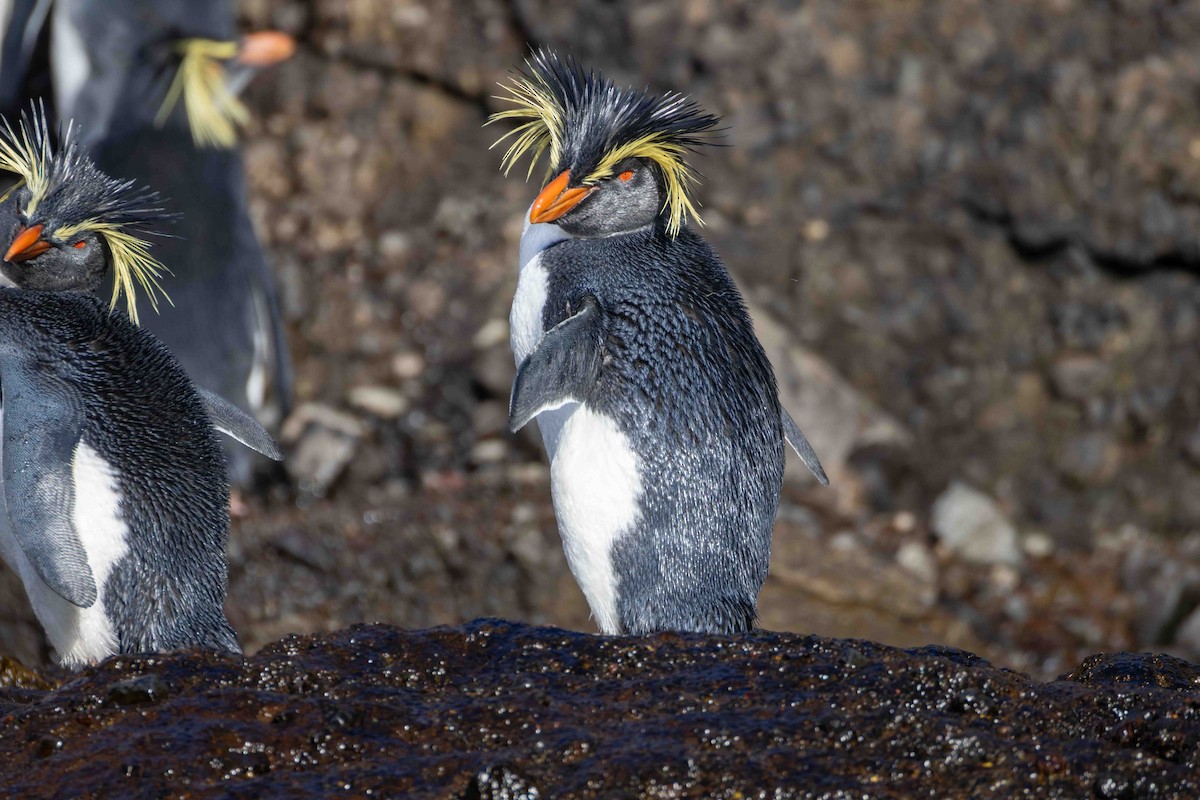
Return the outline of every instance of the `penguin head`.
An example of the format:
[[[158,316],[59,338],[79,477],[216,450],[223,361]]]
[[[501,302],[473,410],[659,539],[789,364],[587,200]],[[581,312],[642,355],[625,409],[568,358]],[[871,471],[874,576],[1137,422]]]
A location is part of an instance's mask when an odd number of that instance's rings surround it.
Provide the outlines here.
[[[124,292],[130,318],[137,322],[135,283],[144,289],[153,307],[157,310],[158,277],[166,269],[149,254],[149,243],[139,237],[149,223],[167,217],[157,205],[157,194],[107,176],[81,151],[72,126],[61,132],[58,149],[52,146],[43,108],[36,107],[31,116],[23,114],[17,131],[5,120],[0,127],[0,169],[15,173],[20,179],[0,200],[0,246],[5,249],[0,274],[6,284],[32,290],[95,292],[110,268],[115,274],[113,305]]]
[[[29,201],[29,192],[23,185],[0,203],[0,239],[8,244],[0,270],[5,285],[40,291],[71,291],[94,292],[99,288],[108,269],[109,256],[101,237],[92,231],[82,231],[66,239],[54,235],[63,228],[47,217],[31,224],[21,212],[22,204]]]
[[[542,49],[527,64],[529,73],[520,73],[504,87],[514,108],[493,114],[488,123],[508,118],[524,121],[497,142],[514,137],[501,162],[506,174],[523,154],[530,154],[530,173],[543,152],[548,152],[551,179],[531,207],[530,223],[555,223],[572,235],[586,237],[609,236],[661,221],[669,235],[676,235],[688,217],[701,222],[689,194],[698,177],[685,160],[687,153],[706,143],[720,119],[703,111],[697,103],[678,93],[656,94],[616,85],[595,72],[583,70],[573,59]]]

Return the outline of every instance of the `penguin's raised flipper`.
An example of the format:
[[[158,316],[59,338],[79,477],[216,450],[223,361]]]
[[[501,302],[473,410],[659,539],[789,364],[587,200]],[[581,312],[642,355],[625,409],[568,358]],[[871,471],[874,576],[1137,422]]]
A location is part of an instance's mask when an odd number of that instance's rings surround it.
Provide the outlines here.
[[[587,397],[598,376],[601,361],[602,325],[602,312],[596,299],[588,295],[583,300],[579,311],[544,334],[539,342],[518,368],[511,395],[509,410],[509,428],[514,434],[542,412],[556,409],[571,401],[581,402]]]
[[[274,439],[254,417],[218,395],[201,387],[196,387],[213,427],[255,451],[276,461],[281,461],[283,456]]]
[[[822,485],[829,486],[829,480],[815,452],[810,443],[786,410],[781,407],[781,420],[786,441],[793,449]]]
[[[68,602],[85,609],[95,604],[98,588],[80,537],[74,525],[75,490],[73,468],[75,452],[83,429],[83,402],[76,388],[33,365],[19,361],[6,365],[4,381],[3,430],[3,484],[10,522],[17,542],[43,582]]]

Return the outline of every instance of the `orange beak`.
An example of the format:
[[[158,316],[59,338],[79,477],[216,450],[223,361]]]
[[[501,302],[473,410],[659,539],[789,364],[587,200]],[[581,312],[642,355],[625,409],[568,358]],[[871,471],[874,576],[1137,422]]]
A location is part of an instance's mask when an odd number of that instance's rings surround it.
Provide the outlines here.
[[[237,62],[246,66],[261,68],[272,66],[288,59],[295,53],[296,45],[292,37],[279,31],[262,31],[246,35],[242,38],[240,50],[236,58]]]
[[[544,188],[535,200],[530,212],[530,223],[547,223],[559,219],[594,191],[598,187],[580,187],[571,189],[567,188],[570,175],[569,170],[563,172],[548,184]]]
[[[4,256],[5,261],[15,263],[22,262],[35,257],[45,252],[51,248],[51,244],[40,238],[44,227],[40,223],[29,227],[22,228],[14,239]]]

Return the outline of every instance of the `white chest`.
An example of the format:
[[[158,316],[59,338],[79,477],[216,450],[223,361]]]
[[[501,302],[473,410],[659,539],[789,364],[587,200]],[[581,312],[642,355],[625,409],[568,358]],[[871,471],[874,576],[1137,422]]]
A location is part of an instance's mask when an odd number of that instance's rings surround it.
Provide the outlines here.
[[[528,224],[528,213],[520,247],[518,284],[510,315],[510,345],[518,368],[544,335],[543,316],[548,294],[548,274],[542,263],[542,253],[549,247],[570,237],[557,226],[548,224]],[[569,403],[561,408],[541,414],[537,420],[548,456],[552,459],[557,448],[559,435],[562,427],[579,404]]]

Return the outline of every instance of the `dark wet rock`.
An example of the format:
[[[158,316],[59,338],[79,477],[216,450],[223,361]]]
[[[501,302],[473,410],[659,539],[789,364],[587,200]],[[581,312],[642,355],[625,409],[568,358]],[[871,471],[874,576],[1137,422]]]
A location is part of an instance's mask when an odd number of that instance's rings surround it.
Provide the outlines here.
[[[463,800],[532,800],[544,796],[529,781],[513,770],[505,766],[489,767],[479,773],[461,796]]]
[[[1174,656],[1124,653],[1112,654],[1097,654],[1086,659],[1063,679],[1077,681],[1084,685],[1095,688],[1117,685],[1127,685],[1133,687],[1157,687],[1192,693],[1200,692],[1200,666]]]
[[[23,690],[28,689],[49,689],[55,682],[50,680],[9,657],[0,656],[0,691],[11,689]]]
[[[1200,668],[1171,657],[1123,654],[1090,658],[1062,680],[1042,684],[953,648],[929,647],[903,651],[865,642],[763,632],[728,639],[676,634],[644,638],[604,638],[497,621],[478,621],[465,626],[410,632],[384,626],[360,626],[327,635],[285,638],[245,661],[209,653],[114,659],[84,671],[59,689],[0,699],[0,784],[15,796],[458,797],[473,798],[667,796],[681,798],[736,797],[777,790],[782,797],[1188,797],[1200,793]],[[139,693],[135,703],[108,703],[114,688],[161,682],[170,691]]]
[[[149,673],[112,684],[109,688],[106,696],[110,702],[123,706],[154,702],[163,698],[168,691],[168,686],[163,677],[155,673]]]

